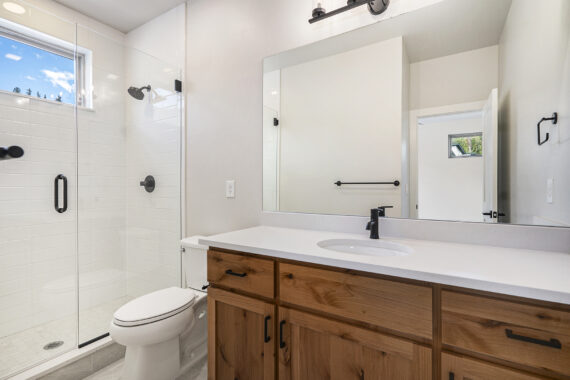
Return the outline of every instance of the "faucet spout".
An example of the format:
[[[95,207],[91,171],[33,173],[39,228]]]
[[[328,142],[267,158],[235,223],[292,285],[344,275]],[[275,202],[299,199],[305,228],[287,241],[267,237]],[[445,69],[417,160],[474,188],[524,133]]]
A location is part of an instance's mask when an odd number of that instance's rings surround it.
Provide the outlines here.
[[[393,206],[379,206],[381,207],[370,209],[370,220],[367,224],[366,230],[370,230],[370,239],[379,239],[379,217],[385,217],[385,210],[388,208],[393,208]]]
[[[378,229],[379,221],[378,222],[379,214],[379,208],[375,208],[370,210],[371,211],[370,218],[371,218],[367,225],[367,230],[370,230],[370,239],[379,239],[379,227]]]

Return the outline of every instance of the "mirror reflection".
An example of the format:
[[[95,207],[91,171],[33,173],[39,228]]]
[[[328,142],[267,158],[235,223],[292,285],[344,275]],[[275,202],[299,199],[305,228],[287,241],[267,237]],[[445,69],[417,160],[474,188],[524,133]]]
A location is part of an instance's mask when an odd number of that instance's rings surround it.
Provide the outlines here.
[[[540,1],[520,0],[446,0],[412,12],[312,44],[266,58],[263,65],[263,206],[265,211],[275,211],[368,216],[372,207],[387,206],[386,217],[395,217],[475,222],[570,226],[570,2],[563,0]]]

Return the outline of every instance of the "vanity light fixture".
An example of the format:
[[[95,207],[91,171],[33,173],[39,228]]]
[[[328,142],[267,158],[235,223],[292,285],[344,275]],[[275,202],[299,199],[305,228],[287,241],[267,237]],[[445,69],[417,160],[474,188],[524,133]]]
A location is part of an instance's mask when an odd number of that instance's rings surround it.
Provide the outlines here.
[[[347,5],[345,6],[329,12],[326,12],[326,9],[322,6],[322,1],[318,1],[312,13],[312,18],[308,20],[311,24],[344,12],[363,5],[368,5],[369,12],[374,15],[379,15],[383,13],[389,6],[390,0],[347,0]]]
[[[6,10],[15,14],[22,14],[26,13],[26,9],[21,5],[13,2],[3,2],[3,8],[7,9]]]

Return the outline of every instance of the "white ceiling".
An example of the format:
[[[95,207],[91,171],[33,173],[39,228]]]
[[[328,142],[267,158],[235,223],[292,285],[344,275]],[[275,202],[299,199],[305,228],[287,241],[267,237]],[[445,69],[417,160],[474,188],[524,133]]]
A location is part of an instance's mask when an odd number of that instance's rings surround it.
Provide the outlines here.
[[[185,0],[54,0],[67,7],[77,11],[121,31],[126,33],[145,23],[155,17],[185,2]]]

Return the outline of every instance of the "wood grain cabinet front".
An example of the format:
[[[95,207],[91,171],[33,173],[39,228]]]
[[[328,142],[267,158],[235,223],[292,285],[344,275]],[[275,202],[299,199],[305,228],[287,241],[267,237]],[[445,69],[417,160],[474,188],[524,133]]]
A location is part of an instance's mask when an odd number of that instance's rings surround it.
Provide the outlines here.
[[[269,298],[274,298],[274,262],[270,260],[237,254],[233,254],[209,249],[207,259],[207,278],[210,284],[241,291]]]
[[[382,334],[292,309],[280,307],[278,334],[279,380],[428,380],[432,378],[432,353],[431,349],[406,340],[390,337]]]
[[[275,335],[274,331],[275,319],[275,306],[262,301],[228,292],[223,290],[212,288],[208,294],[208,380],[273,380],[275,376]]]
[[[341,272],[290,264],[281,263],[279,274],[279,291],[281,301],[288,304],[295,305],[363,322],[402,333],[422,337],[428,339],[432,339],[432,289],[428,287]]]
[[[570,376],[570,313],[555,309],[448,291],[443,291],[442,296],[442,341],[444,345],[487,355],[519,364],[564,375]]]
[[[570,380],[570,306],[515,298],[464,289],[302,263],[211,249],[208,253],[208,279],[212,286],[208,294],[208,380],[393,380]]]
[[[442,356],[442,380],[546,380],[546,378],[536,376],[520,372],[496,365],[472,359],[445,353]]]

